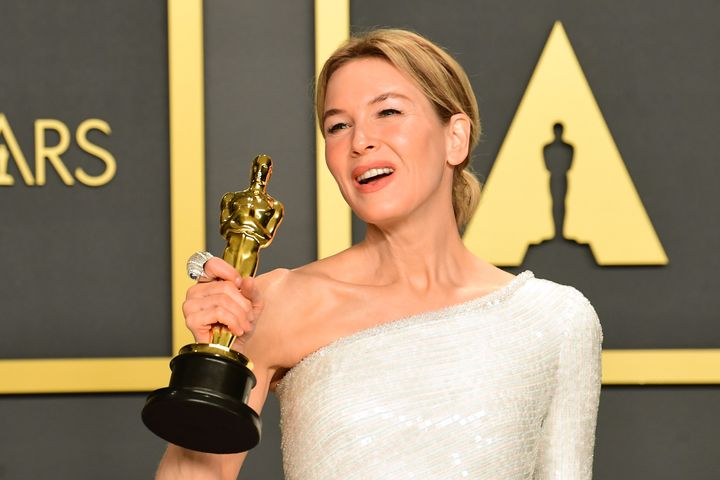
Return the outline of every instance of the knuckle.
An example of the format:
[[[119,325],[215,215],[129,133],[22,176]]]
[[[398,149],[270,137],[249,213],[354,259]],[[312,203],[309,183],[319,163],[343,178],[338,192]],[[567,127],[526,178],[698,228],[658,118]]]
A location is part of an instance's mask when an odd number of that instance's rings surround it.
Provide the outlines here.
[[[219,304],[218,306],[214,307],[213,312],[214,317],[220,322],[226,324],[226,325],[231,324],[237,321],[234,315],[228,310]]]
[[[186,317],[185,322],[186,327],[192,332],[194,333],[200,329],[202,325],[198,323],[200,323],[193,315]]]
[[[204,289],[205,289],[205,285],[201,283],[197,283],[188,288],[186,292],[186,299],[190,299],[197,298],[201,296]]]
[[[225,295],[231,295],[233,294],[235,289],[232,285],[232,283],[226,280],[219,280],[217,283],[219,292]]]
[[[185,299],[188,300],[194,296],[195,290],[196,285],[194,285],[192,286],[186,290],[186,294]]]
[[[241,295],[231,298],[227,298],[228,302],[234,306],[234,310],[239,310],[246,314],[247,310],[247,304],[249,303],[247,299]]]
[[[250,313],[252,309],[252,305],[249,300],[245,300],[240,305],[244,313]]]
[[[213,317],[219,319],[224,319],[226,315],[225,316],[225,311],[223,307],[219,305],[216,305],[212,307],[211,312]]]
[[[238,303],[232,299],[228,297],[223,297],[222,302],[223,300],[223,306],[228,310],[236,314],[236,315],[240,315],[242,313],[240,305],[238,305]]]

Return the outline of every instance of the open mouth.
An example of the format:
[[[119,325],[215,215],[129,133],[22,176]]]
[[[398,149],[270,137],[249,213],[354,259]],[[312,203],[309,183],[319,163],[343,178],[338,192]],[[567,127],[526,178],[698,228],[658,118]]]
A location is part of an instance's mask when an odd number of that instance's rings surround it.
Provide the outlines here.
[[[373,168],[368,170],[362,174],[356,177],[356,181],[362,185],[368,184],[390,175],[395,171],[391,168],[386,168]]]

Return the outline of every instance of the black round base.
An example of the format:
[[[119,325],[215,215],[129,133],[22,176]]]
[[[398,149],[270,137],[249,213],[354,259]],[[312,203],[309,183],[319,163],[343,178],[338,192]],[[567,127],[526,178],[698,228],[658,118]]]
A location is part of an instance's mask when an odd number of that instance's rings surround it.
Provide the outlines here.
[[[257,445],[260,439],[261,422],[256,412],[246,404],[251,388],[257,383],[255,377],[246,366],[230,358],[204,353],[192,352],[178,355],[171,362],[172,374],[169,387],[156,390],[149,395],[142,413],[142,420],[151,431],[168,442],[193,450],[210,453],[234,453],[246,451]]]

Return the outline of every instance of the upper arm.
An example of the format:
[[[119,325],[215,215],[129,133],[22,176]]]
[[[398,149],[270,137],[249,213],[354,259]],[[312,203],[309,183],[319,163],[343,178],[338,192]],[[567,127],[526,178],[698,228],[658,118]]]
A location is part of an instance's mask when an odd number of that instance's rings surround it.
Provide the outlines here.
[[[279,222],[281,222],[284,216],[284,205],[279,201],[275,200],[274,207],[274,212],[272,217],[268,223],[268,230],[272,230],[278,226]]]
[[[567,324],[564,329],[557,373],[557,385],[542,427],[542,434],[535,473],[535,479],[553,479],[557,478],[590,479],[592,475],[592,466],[597,415],[601,383],[601,352],[602,332],[597,315],[588,301],[578,292],[573,290],[568,307]]]
[[[221,203],[221,210],[220,221],[221,225],[231,218],[229,209],[230,203],[234,195],[231,191],[222,196]]]

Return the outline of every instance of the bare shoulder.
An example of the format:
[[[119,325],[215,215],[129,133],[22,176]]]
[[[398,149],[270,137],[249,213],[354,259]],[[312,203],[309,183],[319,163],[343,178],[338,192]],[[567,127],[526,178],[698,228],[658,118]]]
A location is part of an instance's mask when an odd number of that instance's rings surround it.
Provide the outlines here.
[[[516,276],[491,264],[488,262],[474,255],[470,255],[465,264],[468,268],[469,273],[465,281],[466,286],[469,290],[474,291],[476,295],[485,294],[504,287],[513,281]]]
[[[317,266],[323,261],[318,261],[293,270],[280,268],[257,277],[256,281],[266,308],[274,309],[294,309],[298,307],[297,303],[302,304],[306,303],[314,288],[329,282],[331,278],[324,273],[325,269]]]
[[[291,272],[290,270],[283,268],[279,268],[263,274],[256,277],[256,285],[263,294],[267,291],[271,291],[280,287]]]
[[[255,361],[271,368],[279,370],[291,368],[306,354],[302,339],[307,335],[307,326],[324,311],[332,280],[323,274],[321,269],[309,266],[291,270],[285,269],[277,269],[257,277],[256,286],[259,292],[259,300],[262,310],[251,338],[246,345],[246,354]]]

